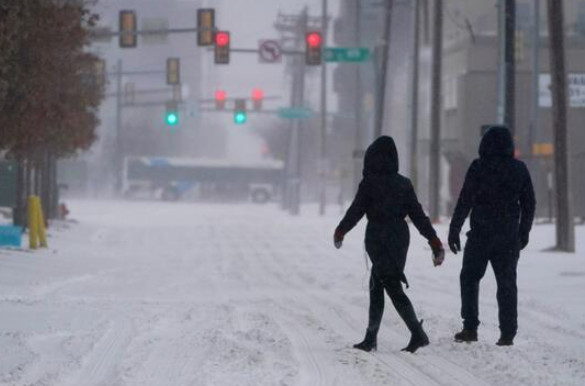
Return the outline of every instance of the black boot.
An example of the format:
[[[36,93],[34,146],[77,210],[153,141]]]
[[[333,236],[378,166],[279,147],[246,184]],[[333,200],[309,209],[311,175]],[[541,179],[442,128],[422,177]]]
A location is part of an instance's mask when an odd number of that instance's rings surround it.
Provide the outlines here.
[[[501,346],[512,346],[514,343],[514,339],[515,335],[513,334],[508,334],[502,333],[499,339],[496,344],[496,345]]]
[[[363,341],[354,345],[353,347],[357,349],[362,350],[366,352],[375,351],[377,350],[377,334],[369,330],[367,330],[365,337]]]
[[[414,327],[413,331],[411,330],[412,335],[410,341],[406,347],[400,351],[406,351],[411,353],[415,353],[419,348],[427,346],[429,343],[429,339],[422,326],[424,320],[420,320],[422,321],[416,323],[416,327]]]
[[[461,332],[456,333],[454,336],[455,341],[458,342],[474,342],[478,341],[478,337],[477,330],[467,329],[464,328]]]
[[[411,333],[411,338],[409,344],[401,351],[406,351],[412,353],[416,352],[420,348],[428,345],[429,341],[428,337],[422,327],[423,320],[418,321],[416,314],[412,305],[409,301],[407,305],[396,309],[407,326]]]

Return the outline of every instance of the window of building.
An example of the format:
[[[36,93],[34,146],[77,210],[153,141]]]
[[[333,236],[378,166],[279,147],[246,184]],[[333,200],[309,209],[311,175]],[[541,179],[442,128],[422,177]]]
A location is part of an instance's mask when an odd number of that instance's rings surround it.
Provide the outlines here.
[[[517,18],[516,22],[517,26],[516,25],[517,30],[527,31],[531,29],[533,24],[532,17],[532,6],[527,2],[518,2],[516,6],[516,12]]]
[[[579,4],[578,13],[576,22],[575,27],[575,32],[576,34],[581,36],[585,36],[585,0],[581,0]]]
[[[449,110],[454,110],[458,108],[458,91],[457,84],[458,76],[449,76],[444,78],[444,109],[448,111]]]

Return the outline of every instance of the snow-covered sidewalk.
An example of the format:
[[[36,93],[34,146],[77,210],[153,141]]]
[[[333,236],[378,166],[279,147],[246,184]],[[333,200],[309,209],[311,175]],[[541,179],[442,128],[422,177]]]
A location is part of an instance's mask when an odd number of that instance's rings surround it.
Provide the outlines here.
[[[462,256],[449,254],[443,267],[433,268],[427,243],[414,231],[406,272],[412,287],[407,290],[429,334],[432,344],[413,355],[399,351],[408,341],[410,335],[388,302],[376,352],[368,354],[350,348],[363,337],[367,321],[368,281],[362,240],[364,221],[348,236],[342,250],[333,249],[331,237],[339,218],[338,207],[321,219],[313,208],[305,208],[306,215],[294,219],[272,206],[172,204],[140,202],[100,202],[80,201],[69,204],[77,224],[61,224],[50,230],[50,249],[36,252],[0,251],[0,385],[152,386],[367,385],[585,385],[585,227],[577,228],[579,255],[541,252],[554,243],[554,228],[549,225],[536,226],[519,265],[519,333],[513,347],[501,348],[494,344],[498,336],[495,282],[490,268],[482,284],[480,341],[476,344],[456,344],[451,337],[460,328],[458,275]],[[446,239],[447,226],[439,226],[441,238]]]

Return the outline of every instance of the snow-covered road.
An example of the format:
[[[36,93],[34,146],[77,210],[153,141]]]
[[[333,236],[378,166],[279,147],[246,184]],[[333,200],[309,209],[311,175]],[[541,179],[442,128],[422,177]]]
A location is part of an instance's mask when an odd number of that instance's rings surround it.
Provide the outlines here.
[[[493,275],[490,268],[482,284],[480,342],[471,345],[454,343],[451,336],[460,328],[458,275],[462,257],[449,254],[443,267],[433,268],[427,243],[414,231],[406,273],[412,286],[408,292],[429,334],[432,344],[413,355],[399,351],[409,340],[409,334],[392,307],[387,307],[376,353],[365,353],[350,348],[363,337],[367,320],[367,273],[363,249],[363,223],[347,237],[344,247],[338,251],[331,246],[331,234],[340,217],[338,207],[321,219],[314,208],[305,208],[305,216],[292,218],[273,206],[180,204],[79,201],[71,204],[72,217],[80,223],[59,224],[51,229],[50,250],[34,252],[0,250],[0,385],[130,386],[199,385],[213,386],[306,385],[464,385],[585,385],[585,228],[577,228],[579,256],[540,252],[553,243],[554,229],[549,225],[536,226],[531,242],[519,265],[520,331],[513,348],[497,348],[497,310]],[[444,240],[447,227],[441,226],[440,235]]]

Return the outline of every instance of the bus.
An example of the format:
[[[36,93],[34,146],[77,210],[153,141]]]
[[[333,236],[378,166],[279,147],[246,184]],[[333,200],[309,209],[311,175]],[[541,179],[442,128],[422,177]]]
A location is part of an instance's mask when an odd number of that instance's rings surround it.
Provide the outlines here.
[[[264,203],[274,200],[281,194],[284,180],[284,162],[277,160],[265,160],[254,162],[235,162],[224,160],[187,158],[145,157],[126,157],[124,162],[123,181],[123,193],[126,198],[141,198],[158,199],[166,201],[175,201],[185,199],[191,199],[205,201],[238,201],[247,200],[257,203]]]

